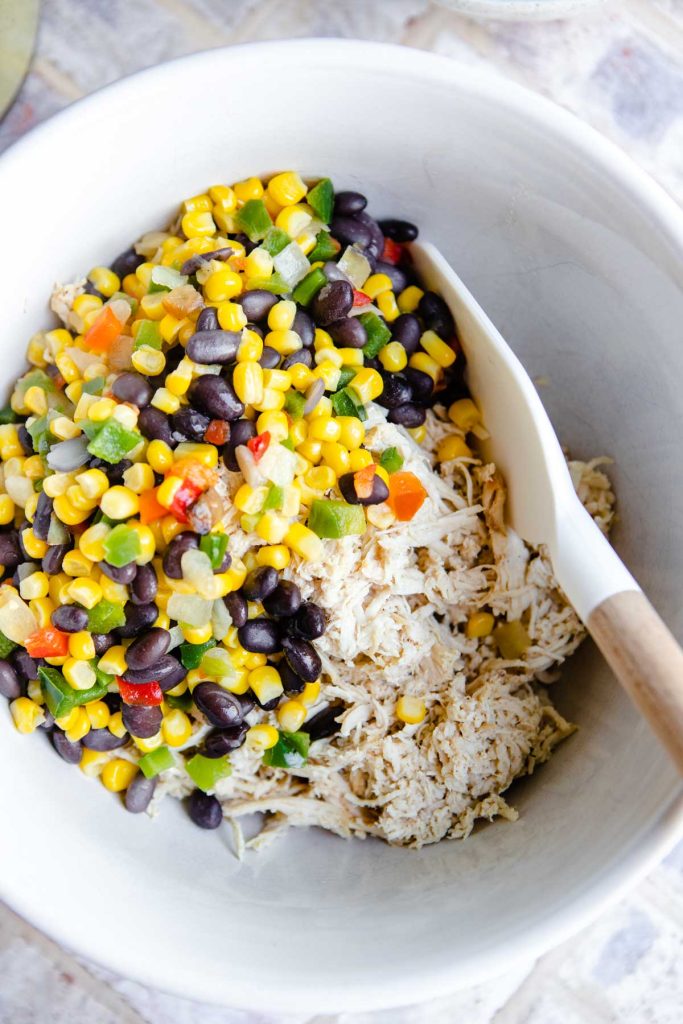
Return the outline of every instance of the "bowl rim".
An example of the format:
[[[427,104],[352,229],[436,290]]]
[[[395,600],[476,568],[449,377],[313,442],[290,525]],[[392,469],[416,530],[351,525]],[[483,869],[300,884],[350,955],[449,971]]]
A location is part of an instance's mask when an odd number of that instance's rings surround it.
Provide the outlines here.
[[[429,969],[397,977],[390,966],[372,981],[350,984],[342,979],[334,988],[309,976],[303,992],[294,980],[274,993],[256,991],[236,976],[203,978],[173,974],[161,961],[143,962],[127,947],[110,948],[104,931],[87,938],[58,917],[30,891],[10,892],[5,874],[0,871],[0,896],[13,910],[64,947],[92,963],[157,990],[204,1003],[248,1010],[292,1012],[365,1012],[424,1002],[481,983],[534,959],[589,924],[659,863],[683,835],[683,784],[653,822],[638,835],[615,864],[593,877],[574,900],[528,930],[524,943],[511,951],[503,947],[455,964],[445,955]],[[4,171],[28,156],[34,146],[46,143],[66,125],[93,107],[134,95],[141,86],[158,89],[160,81],[181,77],[199,63],[220,63],[257,54],[259,61],[304,58],[309,62],[312,50],[326,62],[337,61],[405,79],[429,80],[506,108],[553,136],[559,136],[615,181],[657,228],[660,240],[665,238],[673,257],[671,270],[683,280],[680,265],[683,254],[683,212],[672,197],[615,144],[573,114],[545,98],[484,68],[475,68],[442,56],[392,44],[346,39],[306,38],[241,44],[195,52],[131,74],[84,97],[33,128],[0,155],[0,189]]]

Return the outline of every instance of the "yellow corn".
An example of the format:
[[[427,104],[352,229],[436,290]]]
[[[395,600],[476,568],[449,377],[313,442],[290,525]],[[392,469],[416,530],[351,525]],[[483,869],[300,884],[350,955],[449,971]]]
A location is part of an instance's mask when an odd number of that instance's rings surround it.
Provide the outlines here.
[[[345,347],[336,350],[341,357],[343,366],[352,367],[362,366],[364,362],[364,355],[362,349],[356,349]]]
[[[29,576],[24,577],[21,581],[19,587],[19,593],[23,600],[27,601],[47,597],[49,590],[49,582],[47,574],[41,571],[33,573]]]
[[[120,758],[116,758],[107,762],[103,767],[101,776],[102,782],[106,789],[116,793],[124,791],[130,784],[137,773],[138,769],[137,765],[127,760]],[[188,213],[183,220],[192,215]]]
[[[71,419],[65,416],[58,416],[50,423],[50,431],[57,437],[63,440],[73,439],[81,434],[81,428],[76,425]]]
[[[324,547],[322,541],[312,530],[300,523],[292,523],[284,539],[286,544],[297,554],[306,561],[318,561],[322,559],[324,552]]]
[[[76,525],[84,521],[90,514],[91,510],[87,509],[83,510],[75,508],[65,495],[60,495],[55,496],[53,508],[56,515],[64,524],[69,526]]]
[[[263,351],[263,342],[259,335],[249,329],[245,329],[242,333],[242,339],[238,348],[237,359],[237,363],[248,362],[255,362],[259,360]]]
[[[27,697],[19,697],[12,701],[9,706],[13,721],[16,729],[23,734],[30,734],[44,721],[45,717],[44,713],[39,704]]]
[[[353,416],[349,417],[337,417],[336,421],[342,429],[338,441],[342,444],[350,451],[360,448],[365,439],[365,428],[362,422],[357,418]]]
[[[465,629],[466,636],[469,638],[482,638],[488,636],[492,633],[495,623],[495,618],[490,612],[480,611],[474,613],[468,618]]]
[[[371,368],[365,367],[359,370],[349,385],[358,396],[363,403],[371,401],[379,396],[383,390],[383,382],[379,372]]]
[[[297,447],[297,453],[301,455],[306,460],[312,464],[317,464],[320,460],[322,456],[322,441],[312,440],[308,439],[301,443]]]
[[[99,398],[89,405],[88,412],[88,418],[96,422],[103,422],[109,418],[116,408],[116,404],[112,399],[106,398]]]
[[[71,578],[60,572],[60,573],[50,577],[50,598],[56,606],[66,603],[70,603],[71,599],[68,592],[68,588],[72,582]]]
[[[338,477],[349,471],[350,467],[350,454],[347,447],[336,441],[322,443],[322,457],[323,463],[331,468]]]
[[[291,300],[285,300],[284,299],[275,303],[271,308],[268,314],[267,323],[271,331],[287,331],[291,329],[296,315],[297,310],[296,303]]]
[[[256,488],[252,488],[247,484],[243,484],[238,490],[234,496],[233,503],[238,510],[249,515],[259,512],[263,506],[268,495],[269,488],[264,485]]]
[[[154,472],[151,466],[147,463],[135,463],[124,472],[123,476],[124,486],[138,495],[154,487]]]
[[[241,331],[247,323],[247,318],[241,305],[237,303],[229,301],[221,301],[218,307],[217,314],[220,326],[224,330],[236,332]]]
[[[192,725],[190,720],[186,713],[179,709],[173,709],[166,714],[163,718],[161,728],[163,738],[165,743],[171,747],[177,747],[181,746],[189,740],[192,734]]]
[[[265,345],[275,349],[281,355],[287,355],[297,351],[302,348],[302,343],[301,339],[297,333],[291,329],[283,330],[270,330],[265,339]]]
[[[121,739],[127,731],[123,721],[121,712],[116,712],[110,716],[108,724],[109,732]]]
[[[285,396],[283,392],[272,388],[264,387],[260,401],[254,403],[254,409],[259,412],[272,411],[278,411],[284,408],[285,400]]]
[[[308,430],[308,438],[312,440],[324,442],[332,442],[339,441],[342,432],[342,428],[338,419],[329,417],[317,417],[311,421]]]
[[[269,433],[273,442],[279,442],[285,440],[290,433],[287,415],[281,411],[267,411],[259,415],[256,426],[259,434],[266,432]]]
[[[337,475],[330,466],[319,466],[308,470],[304,477],[304,480],[307,486],[316,491],[324,492],[334,487],[337,481]]]
[[[292,387],[292,380],[291,375],[288,371],[284,371],[280,369],[265,369],[263,372],[264,387],[278,391],[286,392]]]
[[[436,384],[441,374],[441,368],[437,362],[429,355],[425,352],[416,352],[409,358],[409,366],[429,375]]]
[[[32,523],[36,514],[39,494],[35,493],[29,494],[25,501],[24,508],[24,513],[27,520]]]
[[[307,682],[303,691],[299,694],[297,698],[304,706],[309,707],[314,705],[319,699],[321,687],[319,681]]]
[[[137,514],[139,510],[139,502],[138,495],[128,488],[120,485],[116,485],[108,489],[101,498],[100,505],[101,510],[108,518],[118,520],[126,519]]]
[[[81,604],[87,609],[92,609],[102,598],[102,591],[100,586],[94,581],[85,577],[80,577],[73,580],[67,588],[69,596],[75,601]]]
[[[472,451],[460,435],[453,435],[443,439],[438,445],[436,454],[438,462],[445,462],[457,458],[468,457],[472,457]]]
[[[162,372],[166,364],[165,356],[162,352],[147,345],[143,345],[132,353],[131,360],[134,368],[144,375],[152,376],[156,376]]]
[[[233,378],[233,386],[238,397],[242,403],[255,405],[260,403],[263,397],[264,382],[263,375],[263,370],[258,362],[238,362],[235,368]]]
[[[408,358],[405,348],[397,341],[393,341],[384,346],[381,350],[378,357],[380,362],[385,370],[389,372],[399,372],[407,366]]]
[[[287,519],[273,510],[269,510],[262,515],[256,526],[256,534],[269,544],[280,544],[284,539],[288,531],[290,525]]]
[[[65,662],[62,669],[63,674],[68,683],[76,690],[86,690],[96,684],[96,674],[89,662],[73,657],[69,657]]]
[[[415,311],[420,301],[424,294],[424,291],[415,285],[410,285],[399,294],[398,299],[398,304],[399,310],[403,313],[411,313]]]
[[[109,268],[102,266],[97,266],[90,271],[88,278],[97,290],[108,299],[116,292],[120,290],[121,284],[119,277]]]
[[[225,185],[217,185],[209,188],[208,193],[214,205],[228,213],[233,212],[236,208],[237,202],[237,198],[232,188]]]
[[[423,333],[420,339],[420,343],[422,347],[441,368],[448,368],[456,361],[456,352],[437,335],[434,331],[428,330]]]
[[[153,395],[151,401],[151,405],[165,413],[172,414],[179,410],[180,405],[180,401],[178,397],[170,392],[166,387],[161,387],[156,390]]]
[[[373,463],[373,459],[371,453],[366,449],[359,448],[350,452],[350,463],[349,470],[352,472],[356,472]]]
[[[156,439],[150,442],[148,446],[146,456],[149,463],[154,472],[161,473],[165,473],[171,466],[174,460],[173,450],[163,441]]]
[[[147,753],[161,746],[163,741],[161,730],[159,730],[153,737],[145,738],[133,737],[133,741],[136,748],[143,753]]]
[[[259,752],[269,749],[276,745],[279,739],[279,734],[277,729],[271,725],[263,724],[251,726],[247,733],[245,741],[248,747],[253,750]]]
[[[448,410],[448,416],[455,425],[464,432],[468,432],[482,420],[478,409],[473,401],[468,398],[463,398],[453,403]]]
[[[242,290],[242,281],[238,273],[223,265],[220,269],[213,271],[206,280],[203,287],[205,297],[209,302],[218,303],[224,303],[240,294]]]
[[[293,240],[303,232],[311,224],[312,218],[312,214],[309,207],[304,204],[294,204],[284,207],[277,215],[275,221],[276,226],[287,233]]]
[[[69,647],[69,653],[72,659],[87,661],[94,658],[96,654],[93,640],[91,634],[86,631],[79,632],[70,634],[68,643]]]
[[[85,530],[79,539],[79,549],[83,556],[92,562],[98,562],[105,559],[105,553],[103,542],[111,531],[110,527],[104,523],[98,523]]]
[[[181,229],[188,239],[214,235],[216,231],[216,225],[210,212],[203,210],[198,210],[185,213],[181,221]]]
[[[282,703],[278,708],[276,713],[279,724],[284,731],[289,732],[295,732],[299,730],[305,721],[307,714],[307,709],[300,701],[291,699]]]
[[[101,656],[98,662],[98,666],[102,672],[120,677],[126,671],[127,665],[125,658],[125,648],[121,645],[117,645],[112,647]]]
[[[74,550],[66,553],[62,565],[62,571],[72,577],[89,577],[93,569],[94,561],[85,556],[82,550]]]
[[[306,185],[297,172],[289,171],[276,175],[268,182],[267,189],[268,193],[277,204],[282,207],[298,203],[304,198],[308,190]]]
[[[6,494],[2,494],[0,497],[0,526],[8,525],[14,521],[16,506],[10,497]]]
[[[186,642],[194,644],[203,644],[212,638],[212,626],[210,622],[203,626],[195,627],[184,624],[182,628],[183,635]]]
[[[313,378],[322,380],[326,391],[334,391],[337,389],[341,375],[341,357],[338,357],[336,361],[332,359],[324,359],[316,368],[313,372]]]
[[[390,323],[397,319],[400,313],[393,291],[385,291],[377,297],[376,304],[386,322]]]
[[[26,391],[24,395],[24,405],[30,412],[40,416],[44,415],[47,411],[47,397],[45,391],[41,388],[37,386],[31,386]]]
[[[287,567],[291,558],[289,549],[283,544],[277,544],[279,545],[263,546],[258,549],[256,556],[257,564],[271,566],[279,571]]]
[[[91,469],[76,475],[76,482],[87,499],[96,500],[102,496],[109,487],[109,481],[105,473],[99,469]]]
[[[22,534],[22,543],[28,556],[32,558],[41,558],[46,554],[48,546],[46,542],[36,537],[32,528],[26,528]]]
[[[396,520],[396,516],[388,505],[383,503],[366,507],[366,518],[369,523],[379,529],[385,529],[392,525]]]
[[[74,709],[73,718],[70,717],[68,728],[65,729],[65,733],[68,739],[72,742],[76,742],[84,737],[90,731],[91,725],[86,711],[84,707],[78,707]]]
[[[398,719],[408,724],[417,724],[425,719],[426,713],[426,708],[423,700],[415,697],[403,696],[399,698],[396,707],[396,714]]]
[[[290,367],[288,371],[291,377],[293,387],[300,391],[305,391],[314,380],[312,371],[307,366],[302,363],[297,363]]]
[[[39,628],[44,628],[51,625],[51,615],[56,606],[52,600],[48,597],[44,597],[31,600],[28,605],[36,620]]]
[[[412,428],[408,428],[408,432],[417,444],[422,444],[427,436],[427,429],[425,424],[420,425],[420,426]]]
[[[194,442],[182,442],[176,447],[174,455],[175,461],[178,461],[190,458],[199,462],[204,466],[208,468],[213,468],[217,467],[218,457],[217,449],[214,445]]]
[[[262,198],[264,194],[264,188],[261,180],[255,177],[251,177],[236,183],[232,186],[238,203],[245,204],[248,200]]]
[[[79,767],[82,772],[89,778],[97,778],[100,774],[104,766],[109,759],[108,753],[84,748],[82,751]]]

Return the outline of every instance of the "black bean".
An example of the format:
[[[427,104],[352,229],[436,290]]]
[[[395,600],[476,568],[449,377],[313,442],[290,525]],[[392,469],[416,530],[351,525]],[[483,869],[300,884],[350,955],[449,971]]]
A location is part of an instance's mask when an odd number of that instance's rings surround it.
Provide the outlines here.
[[[408,286],[409,280],[408,276],[404,270],[399,267],[391,264],[380,261],[376,264],[374,272],[385,274],[391,280],[392,286],[392,290],[398,295]]]
[[[194,275],[205,264],[213,260],[222,261],[226,261],[230,256],[234,254],[235,250],[229,247],[224,247],[206,253],[196,254],[184,262],[179,270],[181,274],[189,276]]]
[[[350,504],[367,506],[382,503],[389,497],[389,490],[383,479],[377,473],[373,477],[371,493],[366,497],[359,497],[356,491],[354,479],[355,474],[351,472],[342,475],[338,480],[338,485],[345,500]]]
[[[171,638],[168,630],[158,627],[153,628],[133,641],[126,651],[126,663],[129,669],[136,670],[145,669],[159,660],[169,649]]]
[[[114,464],[109,463],[104,460],[92,456],[88,463],[89,467],[101,469],[109,479],[110,484],[118,484],[122,483],[124,473],[132,464],[131,460],[124,459]]]
[[[278,652],[281,648],[279,631],[276,623],[263,617],[258,617],[248,621],[238,629],[238,639],[243,648],[249,652],[271,654]]]
[[[18,534],[16,530],[0,533],[0,564],[7,569],[15,569],[23,560],[23,556],[19,542]]]
[[[410,313],[404,313],[399,316],[391,325],[392,338],[397,341],[405,348],[408,355],[411,355],[417,350],[422,332],[422,327],[417,316]]]
[[[335,281],[325,285],[317,294],[312,304],[312,312],[315,322],[322,326],[326,326],[347,316],[353,305],[354,298],[352,285],[347,281]]]
[[[195,328],[197,332],[220,330],[220,327],[217,315],[217,310],[213,307],[208,306],[201,311],[196,322]]]
[[[344,704],[337,702],[330,705],[317,713],[308,721],[304,725],[302,729],[309,734],[310,740],[313,741],[329,737],[335,734],[339,731],[342,724],[335,720],[340,717],[345,708]]]
[[[247,328],[257,334],[260,339],[263,340],[265,336],[265,332],[262,326],[251,322],[248,322],[246,326]]]
[[[159,706],[134,706],[123,704],[122,709],[122,718],[124,726],[131,735],[141,739],[150,738],[158,733],[163,715]]]
[[[50,738],[55,750],[64,761],[70,764],[78,764],[82,756],[82,745],[81,741],[71,742],[61,730],[55,729]]]
[[[176,443],[173,438],[173,434],[168,416],[159,409],[149,406],[141,411],[138,420],[138,426],[141,432],[147,439],[152,440],[157,439],[162,441],[174,448]]]
[[[226,550],[222,560],[219,566],[213,569],[214,574],[224,573],[229,569],[232,563],[232,557],[230,553]]]
[[[63,632],[72,634],[87,630],[88,623],[88,615],[86,610],[76,605],[63,605],[56,608],[51,614],[51,621],[53,626]]]
[[[91,729],[82,739],[82,745],[88,749],[102,752],[117,749],[125,745],[128,740],[127,734],[122,737],[116,737],[108,728],[100,728],[98,729]]]
[[[266,318],[271,308],[279,301],[279,297],[266,290],[260,289],[255,289],[244,292],[235,300],[242,308],[248,320],[258,323]]]
[[[19,424],[17,427],[17,432],[18,438],[25,455],[30,456],[34,453],[33,442],[30,434],[24,424]]]
[[[218,828],[222,824],[223,816],[221,805],[215,797],[204,793],[196,788],[188,799],[188,812],[191,819],[198,827],[209,830]]]
[[[224,597],[224,604],[227,609],[232,621],[232,625],[236,628],[243,626],[248,621],[248,606],[245,597],[237,591],[233,591]]]
[[[182,556],[186,551],[198,548],[199,543],[199,539],[195,533],[189,532],[184,532],[175,536],[171,541],[163,557],[162,562],[164,573],[169,577],[175,579],[182,579],[183,576],[181,562]]]
[[[150,778],[145,777],[141,772],[133,778],[125,793],[124,802],[126,809],[131,813],[143,813],[149,805],[154,794],[156,787],[158,781],[156,777]]]
[[[158,589],[158,582],[156,573],[154,569],[151,565],[143,565],[138,568],[134,579],[130,586],[130,599],[134,605],[138,605],[147,604],[153,601],[156,597]]]
[[[305,640],[289,636],[282,637],[281,645],[284,651],[286,660],[290,668],[301,678],[307,682],[312,682],[320,676],[322,665],[320,657],[312,644]]]
[[[0,695],[9,700],[13,700],[21,695],[21,681],[15,667],[8,661],[4,659],[0,659]]]
[[[367,198],[361,193],[347,190],[336,193],[334,200],[334,215],[342,217],[350,216],[363,210],[367,205]]]
[[[70,544],[51,544],[43,556],[42,562],[43,572],[47,572],[48,575],[55,575],[61,571],[61,563],[65,560],[65,556],[71,549]]]
[[[247,576],[241,588],[243,594],[246,599],[250,601],[261,601],[274,591],[278,584],[279,577],[277,570],[270,566],[260,566],[250,572]]]
[[[250,691],[238,696],[242,707],[242,714],[245,716],[255,709],[256,703],[254,698]]]
[[[324,611],[316,604],[312,602],[304,602],[299,609],[293,621],[296,630],[299,635],[305,639],[312,640],[318,638],[324,634],[326,626],[326,617]]]
[[[93,641],[96,655],[100,656],[117,643],[116,637],[110,634],[91,634]]]
[[[135,579],[138,569],[136,563],[132,562],[120,567],[112,565],[105,561],[98,563],[98,568],[109,578],[115,582],[124,585],[131,583]]]
[[[140,409],[146,408],[150,403],[153,394],[153,390],[149,383],[142,375],[132,372],[125,372],[116,378],[112,386],[112,394],[121,401],[135,405]]]
[[[334,216],[331,223],[330,228],[332,236],[344,245],[350,245],[354,244],[358,246],[362,249],[366,249],[370,246],[372,239],[372,234],[368,227],[354,217],[348,216]]]
[[[406,377],[401,374],[382,373],[384,383],[384,387],[382,392],[376,401],[385,408],[391,409],[411,401],[413,394],[412,388]]]
[[[38,727],[43,730],[47,732],[51,731],[55,725],[55,719],[51,712],[45,707],[43,709],[43,720]]]
[[[303,692],[306,684],[304,680],[293,671],[284,659],[279,662],[277,667],[286,696],[294,696]]]
[[[178,442],[203,442],[204,436],[210,424],[210,418],[190,406],[186,406],[171,415],[170,419],[174,440]]]
[[[313,345],[314,339],[315,325],[310,315],[302,309],[298,309],[295,316],[292,326],[292,330],[297,333],[301,340],[304,348],[309,348]]]
[[[236,447],[247,444],[249,440],[257,435],[257,429],[253,422],[243,419],[239,419],[231,425],[231,430],[229,443],[223,448],[223,458],[227,468],[234,472],[239,471],[239,466],[236,460],[235,451]]]
[[[260,357],[258,361],[262,368],[267,369],[273,369],[278,367],[280,362],[280,354],[274,349],[269,346],[264,346]]]
[[[220,728],[229,728],[240,724],[243,718],[242,707],[238,699],[231,693],[215,683],[209,682],[202,682],[195,687],[192,694],[195,704],[211,724]]]
[[[409,366],[404,372],[405,377],[409,382],[413,390],[413,402],[421,405],[425,405],[430,401],[434,388],[434,383],[431,377],[427,374]]]
[[[278,707],[282,698],[281,694],[265,702],[260,701],[256,695],[253,695],[257,705],[262,709],[266,711],[271,711]]]
[[[392,240],[400,243],[405,242],[410,242],[416,239],[418,235],[418,227],[412,223],[398,219],[384,219],[378,223],[384,235]]]
[[[25,683],[29,681],[37,678],[38,667],[44,663],[43,659],[34,659],[25,650],[20,648],[12,652],[10,656],[11,664],[15,669],[21,681]]]
[[[152,625],[158,616],[158,609],[155,603],[151,603],[140,605],[136,605],[131,602],[127,602],[124,609],[126,618],[125,624],[116,630],[119,637],[126,638],[134,637],[139,632]]]
[[[207,364],[227,364],[235,359],[241,339],[241,332],[237,332],[218,329],[219,330],[203,330],[193,334],[187,342],[186,353],[189,358],[198,363]]]
[[[302,364],[310,368],[313,366],[313,357],[309,348],[302,348],[296,352],[288,354],[284,359],[282,363],[282,369],[287,370],[296,364]]]
[[[352,316],[337,321],[329,325],[328,330],[335,343],[341,347],[361,348],[367,343],[367,333],[365,328],[358,317]]]
[[[112,270],[121,280],[126,276],[132,273],[144,262],[145,258],[141,255],[137,254],[134,248],[130,247],[114,259],[110,266]]]
[[[33,533],[39,540],[46,541],[53,511],[53,500],[44,492],[40,492],[32,525]]]
[[[263,605],[266,612],[275,618],[288,618],[294,615],[300,607],[302,599],[300,589],[295,583],[285,580],[281,580],[273,591],[263,599]]]
[[[324,273],[328,281],[348,281],[347,277],[334,261],[328,261],[324,264],[323,269]]]
[[[428,329],[435,331],[444,341],[452,337],[455,332],[455,322],[448,306],[440,296],[433,292],[427,290],[420,300],[417,311],[423,319]]]
[[[184,679],[187,674],[187,670],[172,654],[164,654],[153,663],[138,669],[127,667],[121,678],[128,683],[139,684],[154,681],[158,682],[163,691],[172,688]]]
[[[247,722],[243,722],[232,727],[211,733],[205,739],[201,751],[204,756],[211,758],[218,758],[240,747],[244,742],[249,726]]]
[[[220,376],[206,374],[195,379],[189,389],[188,396],[190,401],[209,417],[226,420],[231,422],[238,419],[243,415],[245,407],[239,400],[232,386]]]
[[[366,211],[361,211],[355,215],[355,219],[369,230],[371,238],[370,243],[367,247],[364,254],[374,268],[376,264],[383,252],[385,243],[384,235],[377,221],[372,218]]]
[[[426,412],[424,407],[408,403],[391,409],[388,416],[388,422],[396,424],[409,429],[421,426],[424,422],[426,418]]]

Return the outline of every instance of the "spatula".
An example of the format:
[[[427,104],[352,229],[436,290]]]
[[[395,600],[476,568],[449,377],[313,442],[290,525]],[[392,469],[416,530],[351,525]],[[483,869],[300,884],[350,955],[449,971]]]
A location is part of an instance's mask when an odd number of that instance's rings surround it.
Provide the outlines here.
[[[495,462],[504,476],[508,490],[508,522],[526,542],[547,547],[556,578],[616,676],[683,774],[683,650],[577,497],[558,439],[537,393],[522,364],[448,263],[432,244],[414,242],[410,248],[417,269],[428,286],[441,294],[453,313],[467,364],[467,381],[491,437],[484,445],[484,456]]]

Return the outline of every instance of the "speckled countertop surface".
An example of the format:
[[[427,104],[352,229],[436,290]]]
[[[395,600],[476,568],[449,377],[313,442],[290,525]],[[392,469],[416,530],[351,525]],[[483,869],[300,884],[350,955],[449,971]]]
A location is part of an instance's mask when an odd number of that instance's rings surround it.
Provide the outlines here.
[[[343,36],[396,42],[444,54],[465,64],[489,66],[503,79],[514,79],[568,107],[616,142],[683,203],[683,0],[609,0],[575,20],[528,24],[505,22],[477,23],[423,0],[92,0],[43,0],[40,35],[28,79],[0,127],[0,151],[43,118],[83,95],[134,70],[195,50],[239,42],[295,36]],[[281,1024],[635,1024],[679,1024],[683,1017],[683,847],[679,847],[631,896],[579,935],[535,962],[477,988],[425,1006],[377,1014],[285,1019],[206,1007],[155,992],[76,960],[0,906],[0,1024]]]

